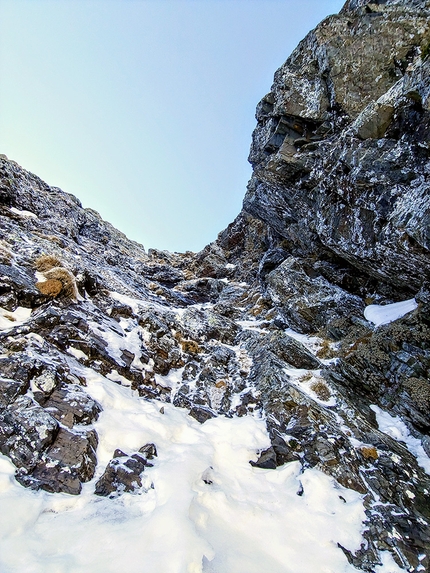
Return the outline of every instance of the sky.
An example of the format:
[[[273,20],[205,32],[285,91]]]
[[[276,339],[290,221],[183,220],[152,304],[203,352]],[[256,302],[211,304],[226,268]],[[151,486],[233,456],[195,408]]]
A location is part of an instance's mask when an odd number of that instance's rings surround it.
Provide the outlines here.
[[[84,206],[97,210],[102,217],[147,248],[156,248],[182,252],[187,250],[198,251],[215,238],[239,213],[251,170],[247,162],[257,103],[270,89],[274,72],[286,59],[302,38],[326,16],[340,11],[344,0],[0,0],[0,151],[47,182],[77,196]]]

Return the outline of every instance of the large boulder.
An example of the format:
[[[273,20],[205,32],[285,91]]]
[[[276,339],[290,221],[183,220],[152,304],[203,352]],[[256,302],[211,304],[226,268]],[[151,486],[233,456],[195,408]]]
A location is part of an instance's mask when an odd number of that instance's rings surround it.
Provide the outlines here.
[[[32,489],[41,489],[53,493],[65,493],[76,495],[81,492],[81,483],[89,481],[94,476],[95,468],[97,463],[96,452],[98,437],[95,430],[85,431],[74,430],[73,432],[61,428],[55,441],[41,458],[31,471],[18,471],[16,477],[21,484]]]
[[[58,432],[59,428],[58,421],[30,398],[26,396],[21,396],[6,409],[0,412],[0,449],[1,453],[8,455],[17,467],[30,470],[34,467],[43,451],[52,444]]]

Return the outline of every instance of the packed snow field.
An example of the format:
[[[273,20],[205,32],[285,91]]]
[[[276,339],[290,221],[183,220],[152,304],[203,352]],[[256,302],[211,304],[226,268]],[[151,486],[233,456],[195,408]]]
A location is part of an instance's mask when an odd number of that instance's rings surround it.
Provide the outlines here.
[[[301,470],[300,462],[290,462],[275,470],[252,467],[248,461],[258,459],[258,453],[270,445],[264,418],[259,414],[229,418],[221,416],[200,424],[183,409],[161,402],[142,399],[133,391],[81,365],[71,351],[68,361],[73,371],[87,380],[87,392],[104,407],[99,419],[92,425],[99,435],[98,464],[94,478],[84,485],[82,495],[52,494],[24,489],[14,479],[15,468],[6,456],[0,456],[0,572],[5,573],[116,573],[121,570],[130,573],[266,573],[310,573],[350,573],[357,570],[348,561],[339,545],[353,552],[360,548],[365,517],[362,495],[341,486],[334,480],[316,469]],[[138,493],[107,498],[94,495],[94,486],[117,448],[131,454],[147,443],[155,443],[158,455],[143,474],[143,484]],[[375,407],[380,429],[407,443],[428,472],[428,459],[422,451],[414,451],[414,444],[402,422]],[[379,573],[397,573],[401,571],[386,551],[382,556],[382,564],[374,569]],[[168,387],[175,384],[175,376],[171,374],[164,382]],[[311,337],[302,337],[310,348],[314,342]],[[25,322],[26,316],[18,312],[15,319]],[[399,315],[385,308],[393,321]],[[113,336],[110,341],[112,352],[117,353]]]

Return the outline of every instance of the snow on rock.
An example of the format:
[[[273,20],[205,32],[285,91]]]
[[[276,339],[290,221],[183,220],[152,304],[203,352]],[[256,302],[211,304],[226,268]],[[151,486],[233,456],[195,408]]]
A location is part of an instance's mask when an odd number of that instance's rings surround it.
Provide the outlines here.
[[[254,319],[248,319],[250,320],[245,320],[237,321],[237,324],[244,330],[252,330],[263,333],[267,332],[267,329],[261,328],[259,327],[265,322]]]
[[[113,573],[118,571],[156,573],[162,571],[180,573],[258,573],[262,571],[306,573],[313,570],[325,570],[335,573],[351,573],[356,570],[347,560],[337,543],[353,551],[360,547],[362,523],[365,518],[361,495],[338,485],[334,480],[316,469],[308,469],[302,475],[298,461],[288,464],[274,471],[255,468],[248,463],[269,443],[264,421],[253,417],[212,419],[201,425],[181,409],[165,403],[161,414],[160,404],[139,399],[128,389],[112,383],[90,369],[79,368],[81,374],[85,371],[89,393],[102,404],[103,411],[94,426],[99,436],[98,465],[94,479],[83,486],[82,496],[52,495],[24,490],[13,479],[14,467],[7,458],[0,456],[0,570],[10,573]],[[149,442],[156,444],[158,455],[144,473],[144,492],[140,495],[125,494],[113,500],[94,496],[94,486],[117,448],[129,454]]]
[[[14,207],[11,207],[10,210],[13,213],[20,216],[25,217],[33,218],[37,218],[37,215],[34,213],[30,211],[26,210],[20,210]]]
[[[325,380],[321,376],[321,370],[311,370],[292,368],[284,368],[284,372],[289,376],[289,382],[308,395],[317,402],[326,407],[331,407],[336,405],[336,399],[327,385]]]
[[[428,459],[400,421],[377,411],[383,436],[369,421],[369,404],[390,405],[416,435],[430,427],[429,260],[427,144],[429,135],[430,59],[422,57],[430,27],[430,5],[409,0],[376,3],[350,0],[339,15],[328,18],[308,36],[276,74],[272,90],[259,105],[250,158],[255,169],[239,217],[200,253],[170,253],[137,245],[73,197],[0,156],[0,217],[4,240],[0,244],[0,318],[0,449],[9,459],[0,455],[0,573],[161,573],[349,573],[359,568],[378,573],[399,573],[399,566],[410,572],[428,571],[430,530],[427,494],[430,480],[405,445],[428,471]],[[46,252],[72,270],[80,293],[75,300],[43,294],[34,284],[46,277],[34,272],[36,259]],[[400,300],[413,288],[419,308],[408,318],[379,329],[362,319],[366,298]],[[366,308],[365,317],[379,327],[417,308],[415,301]],[[152,443],[159,454],[146,465],[139,454]],[[427,434],[421,443],[428,454],[430,438]]]
[[[416,309],[418,305],[414,298],[400,302],[384,305],[370,305],[365,308],[364,313],[366,320],[373,323],[378,326],[390,323],[400,318]]]
[[[426,473],[430,475],[430,459],[425,452],[419,440],[411,435],[406,425],[399,417],[391,415],[375,405],[371,405],[370,407],[375,413],[379,429],[381,431],[400,442],[404,442],[407,448],[417,459],[418,464],[424,469]]]
[[[27,321],[31,314],[32,309],[28,308],[18,307],[12,312],[0,307],[0,330],[6,330],[20,325]]]
[[[284,330],[287,335],[296,340],[305,346],[309,350],[315,354],[320,349],[322,340],[316,336],[310,336],[306,334],[301,334],[290,328]]]
[[[383,551],[380,556],[381,558],[381,565],[377,565],[375,568],[376,573],[404,573],[404,570],[399,567],[395,562],[391,554],[387,551]]]
[[[72,346],[69,346],[67,350],[67,352],[73,356],[77,359],[86,360],[88,360],[88,356],[82,351]]]
[[[132,309],[134,313],[138,313],[140,309],[144,306],[144,301],[119,293],[113,291],[109,293],[112,298],[128,306]]]

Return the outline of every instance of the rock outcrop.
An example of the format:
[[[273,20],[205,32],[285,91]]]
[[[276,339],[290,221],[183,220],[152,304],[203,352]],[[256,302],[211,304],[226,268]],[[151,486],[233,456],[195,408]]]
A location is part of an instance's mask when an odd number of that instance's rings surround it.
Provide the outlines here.
[[[426,56],[430,39],[430,6],[428,2],[399,2],[390,0],[376,3],[349,2],[339,15],[329,17],[307,36],[276,74],[272,90],[259,104],[250,158],[254,171],[244,203],[245,212],[263,220],[282,237],[284,248],[293,254],[349,264],[369,278],[415,291],[430,275],[428,255],[429,243],[428,167],[430,127],[430,62]]]
[[[424,453],[430,454],[430,290],[430,78],[430,2],[423,0],[349,0],[338,15],[327,18],[301,42],[277,73],[271,92],[259,103],[250,156],[254,170],[240,215],[214,242],[198,254],[149,250],[131,241],[72,196],[50,186],[5,157],[0,157],[0,451],[16,465],[16,478],[24,487],[78,495],[84,483],[100,496],[114,498],[126,492],[144,494],[152,485],[148,468],[156,462],[156,443],[126,453],[115,446],[103,468],[98,462],[96,421],[104,412],[85,387],[94,374],[131,390],[137,397],[183,408],[201,423],[218,416],[264,415],[271,444],[251,462],[255,468],[273,469],[292,461],[324,471],[344,486],[362,493],[367,516],[363,545],[355,555],[343,547],[348,560],[356,567],[372,573],[380,563],[380,551],[390,551],[398,566],[412,572],[427,570],[430,563],[430,476]],[[368,304],[386,304],[416,298],[415,311],[377,326],[363,317]],[[380,411],[400,418],[407,429],[400,440],[378,425]],[[407,432],[415,446],[408,448]]]
[[[154,444],[146,444],[135,453],[129,456],[120,450],[115,450],[113,457],[107,466],[103,474],[97,482],[95,486],[95,494],[104,497],[108,496],[112,498],[120,495],[125,492],[134,493],[139,493],[143,487],[141,475],[147,467],[153,466],[149,461],[158,455]]]

